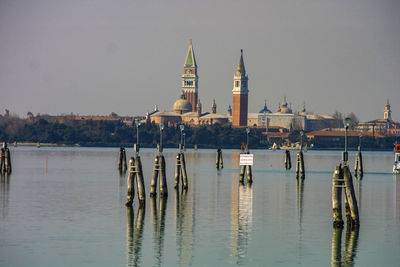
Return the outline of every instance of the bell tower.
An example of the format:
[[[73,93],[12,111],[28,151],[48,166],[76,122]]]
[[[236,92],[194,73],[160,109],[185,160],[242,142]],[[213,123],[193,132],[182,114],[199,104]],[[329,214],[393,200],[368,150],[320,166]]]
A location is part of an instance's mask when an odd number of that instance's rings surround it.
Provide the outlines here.
[[[190,42],[185,61],[184,66],[184,71],[182,77],[182,90],[184,94],[186,99],[192,104],[192,112],[195,112],[197,110],[198,96],[198,83],[197,66],[195,57],[191,37],[189,40]]]
[[[392,120],[391,119],[391,107],[388,99],[387,102],[385,106],[384,115],[384,119]]]
[[[234,83],[232,93],[233,91],[233,99],[232,120],[232,124],[234,127],[243,126],[247,126],[248,112],[248,77],[246,73],[243,57],[243,51],[241,48],[241,54],[239,64],[236,72],[234,76]]]

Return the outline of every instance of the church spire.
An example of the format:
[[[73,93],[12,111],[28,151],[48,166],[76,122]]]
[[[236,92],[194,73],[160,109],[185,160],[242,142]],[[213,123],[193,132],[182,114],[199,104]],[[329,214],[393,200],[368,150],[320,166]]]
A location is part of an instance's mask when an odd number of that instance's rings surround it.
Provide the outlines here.
[[[190,38],[189,41],[190,42],[186,58],[184,66],[185,68],[188,67],[196,68],[197,66],[193,49],[192,40],[192,38]]]
[[[239,73],[244,76],[245,74],[246,76],[246,72],[243,58],[243,49],[241,49],[241,54],[240,59],[237,70],[237,73]]]

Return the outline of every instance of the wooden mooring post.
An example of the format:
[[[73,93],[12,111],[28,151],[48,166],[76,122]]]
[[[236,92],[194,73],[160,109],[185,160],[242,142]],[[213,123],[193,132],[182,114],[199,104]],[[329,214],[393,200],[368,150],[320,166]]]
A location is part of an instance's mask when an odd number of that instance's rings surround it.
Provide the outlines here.
[[[290,170],[291,168],[291,161],[290,152],[289,150],[285,150],[284,163],[284,167],[286,170]]]
[[[176,190],[179,186],[180,181],[181,179],[183,189],[188,189],[188,183],[186,167],[185,157],[183,152],[179,152],[177,156],[176,157],[175,176],[175,182],[174,187]]]
[[[7,142],[4,142],[0,152],[0,171],[1,175],[3,175],[10,174],[12,170],[11,161],[11,156],[10,151],[7,146]]]
[[[122,172],[123,171],[127,170],[126,153],[125,148],[121,147],[119,152],[118,165],[118,170]]]
[[[305,178],[304,157],[304,156],[302,151],[299,151],[296,158],[296,178],[302,177],[300,178],[303,179]]]
[[[160,124],[160,142],[158,145],[158,151],[159,151],[158,155],[156,155],[154,162],[153,168],[153,172],[150,189],[150,197],[155,197],[157,194],[157,188],[156,190],[158,177],[159,177],[159,190],[160,196],[161,198],[166,197],[168,196],[168,192],[166,176],[166,166],[165,159],[162,153],[163,152],[162,141],[162,133],[164,128],[164,124]]]
[[[216,158],[216,168],[219,169],[221,168],[222,170],[223,166],[223,161],[222,152],[221,148],[219,148],[217,149]]]
[[[338,163],[335,169],[334,173],[332,177],[332,202],[333,220],[334,218],[333,227],[343,227],[342,210],[342,203],[341,205],[342,197],[342,188],[344,188],[345,212],[347,223],[350,227],[358,227],[360,223],[359,220],[359,213],[357,201],[355,193],[351,174],[348,166],[346,160],[342,163]]]
[[[140,202],[140,206],[143,206],[145,202],[145,190],[143,174],[141,161],[140,156],[136,156],[136,159],[133,157],[130,158],[129,163],[129,172],[127,182],[128,191],[127,196],[126,206],[132,206],[135,193],[135,180],[136,182],[137,189],[139,204]]]
[[[355,165],[354,170],[354,176],[358,178],[358,179],[362,179],[363,175],[363,163],[362,154],[360,150],[359,150],[356,155]]]

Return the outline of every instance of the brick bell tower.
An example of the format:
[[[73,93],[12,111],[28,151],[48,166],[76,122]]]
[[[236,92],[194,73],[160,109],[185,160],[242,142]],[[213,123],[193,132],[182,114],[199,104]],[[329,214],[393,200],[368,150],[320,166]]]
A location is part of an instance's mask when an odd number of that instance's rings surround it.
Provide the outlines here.
[[[197,66],[196,62],[191,37],[189,40],[190,42],[184,66],[184,71],[182,77],[182,90],[184,94],[186,99],[192,104],[192,112],[196,112],[197,108],[198,98],[198,83]]]
[[[239,64],[236,72],[234,76],[234,83],[232,93],[233,91],[233,99],[232,120],[232,126],[236,127],[243,126],[247,126],[248,112],[248,76],[247,76],[243,59],[243,51],[241,48],[241,54]]]

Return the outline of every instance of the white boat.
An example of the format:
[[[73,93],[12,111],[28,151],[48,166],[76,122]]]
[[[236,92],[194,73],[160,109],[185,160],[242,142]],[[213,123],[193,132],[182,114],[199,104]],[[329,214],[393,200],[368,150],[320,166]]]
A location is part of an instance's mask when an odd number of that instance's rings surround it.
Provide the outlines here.
[[[393,173],[398,174],[400,174],[400,145],[396,145],[395,148],[395,160],[393,166]]]

